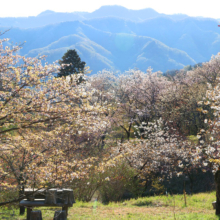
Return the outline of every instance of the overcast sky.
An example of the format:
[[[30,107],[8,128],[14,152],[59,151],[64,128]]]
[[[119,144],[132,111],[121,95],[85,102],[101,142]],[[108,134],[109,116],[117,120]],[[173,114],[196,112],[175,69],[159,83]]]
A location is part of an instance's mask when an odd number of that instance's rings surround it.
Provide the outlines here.
[[[99,8],[103,5],[120,5],[125,7],[129,9],[135,9],[133,10],[148,8],[152,8],[158,12],[168,14],[172,14],[179,13],[186,14],[190,16],[199,16],[215,18],[220,18],[220,0],[58,0],[1,0],[0,9],[0,17],[18,17],[35,16],[42,12],[46,10],[52,10],[58,12],[65,12],[84,11],[91,12]]]

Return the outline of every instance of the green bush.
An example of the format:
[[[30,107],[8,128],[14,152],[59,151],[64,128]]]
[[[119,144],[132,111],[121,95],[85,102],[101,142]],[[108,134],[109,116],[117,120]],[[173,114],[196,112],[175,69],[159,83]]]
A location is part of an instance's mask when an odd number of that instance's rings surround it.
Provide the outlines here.
[[[111,165],[107,165],[101,170],[95,166],[90,169],[89,175],[85,177],[80,179],[76,179],[71,183],[75,198],[82,201],[89,201],[93,198],[100,200],[105,203],[112,201],[120,201],[121,199],[135,197],[138,193],[140,189],[138,179],[134,177],[137,176],[137,172],[132,168],[125,162],[121,160],[117,160]]]
[[[94,194],[98,189],[102,183],[102,175],[98,172],[96,171],[95,167],[92,167],[90,170],[89,175],[83,178],[79,179],[75,179],[71,184],[72,187],[71,187],[74,191],[74,195],[76,199],[82,201],[87,202],[91,201],[92,198]]]
[[[0,189],[0,202],[13,201],[13,200],[18,198],[18,190],[16,189],[12,189],[8,190]],[[9,209],[13,208],[12,209],[15,207],[18,207],[18,203],[10,203],[4,206],[4,207]]]
[[[100,195],[101,193],[101,198],[104,203],[107,203],[111,201],[119,201],[123,199],[124,198],[130,197],[134,197],[138,194],[139,188],[139,182],[137,178],[134,177],[138,175],[137,174],[136,170],[132,168],[124,161],[119,161],[114,164],[114,166],[109,166],[105,171],[104,176],[105,178],[103,183],[99,189]]]

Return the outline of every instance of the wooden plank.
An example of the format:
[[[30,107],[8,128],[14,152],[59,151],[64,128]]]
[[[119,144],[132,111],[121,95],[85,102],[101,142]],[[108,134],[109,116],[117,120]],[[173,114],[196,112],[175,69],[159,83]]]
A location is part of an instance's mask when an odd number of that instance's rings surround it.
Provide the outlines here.
[[[47,189],[45,200],[45,204],[55,205],[57,202],[57,189],[49,189],[48,191]]]
[[[59,189],[53,188],[48,190],[42,189],[37,191],[37,188],[32,189],[30,188],[26,188],[24,193],[29,201],[34,201],[34,199],[45,199],[49,202],[47,203],[55,203],[57,202],[60,203],[71,204],[75,203],[75,201],[72,189]],[[53,202],[52,201],[50,202],[50,200],[54,200]],[[56,202],[55,201],[55,197],[56,198]],[[50,197],[52,198],[49,198]]]
[[[34,188],[28,188],[24,189],[24,194],[29,200],[33,200],[35,198],[41,199],[40,198],[44,199],[46,194],[46,189],[42,189],[38,190],[37,188],[32,189]]]
[[[51,204],[53,205],[49,204],[46,204],[44,199],[35,199],[34,201],[22,200],[20,201],[19,206],[34,207],[45,206],[49,207],[47,206],[54,207],[72,207],[72,205],[68,205],[67,203],[67,205],[63,203]]]
[[[63,193],[64,203],[69,205],[73,205],[73,203],[75,203],[74,195],[73,194],[73,190],[71,189],[63,189]]]

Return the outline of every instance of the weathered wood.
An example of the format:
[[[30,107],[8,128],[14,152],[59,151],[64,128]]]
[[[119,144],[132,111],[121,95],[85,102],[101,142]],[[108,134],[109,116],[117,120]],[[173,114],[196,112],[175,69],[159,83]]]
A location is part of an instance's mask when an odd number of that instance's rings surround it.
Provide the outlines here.
[[[32,207],[28,207],[27,210],[27,220],[30,220],[31,210],[32,212]]]
[[[213,202],[212,203],[213,209],[216,209],[216,201],[215,201]]]
[[[71,189],[65,189],[61,190],[57,190],[57,203],[62,203],[66,205],[70,206],[74,205],[72,204],[75,203],[73,192],[73,190]]]
[[[216,191],[216,215],[219,215],[220,213],[220,170],[218,170],[215,174]]]
[[[49,207],[64,207],[62,206],[73,207],[70,205],[66,205],[63,203],[50,204],[46,204],[44,199],[36,199],[33,201],[23,200],[19,202],[20,207],[38,207],[42,206]]]
[[[57,195],[57,189],[49,189],[46,193],[45,204],[55,205],[57,202],[56,203]]]
[[[47,206],[54,207],[52,206],[58,207],[62,207],[62,211],[65,211],[67,217],[68,213],[68,207],[72,207],[73,203],[75,203],[74,197],[72,189],[52,189],[48,190],[42,189],[43,190],[31,189],[25,189],[25,195],[26,195],[28,199],[23,200],[19,202],[20,207],[27,207],[27,219],[30,220],[30,214],[31,212],[33,207]],[[37,198],[42,198],[40,199],[35,199]]]
[[[73,190],[69,189],[63,189],[63,196],[64,204],[69,205],[73,205],[73,203],[75,203],[73,192]]]
[[[57,189],[57,203],[64,203],[63,196],[63,189],[59,189],[58,191]]]
[[[20,215],[24,215],[25,211],[25,207],[20,207]]]
[[[45,199],[46,194],[46,190],[44,189],[39,190],[36,188],[26,188],[24,191],[24,195],[26,196],[28,200],[33,201],[33,197],[35,199]]]
[[[50,189],[49,191],[56,191],[56,197],[57,203],[63,203],[65,201],[66,205],[67,204],[73,205],[71,204],[75,203],[73,192],[73,190],[71,189]],[[48,194],[48,190],[43,189],[39,190],[37,188],[31,189],[33,188],[26,188],[24,192],[25,195],[29,201],[34,201],[36,199],[45,199],[45,198],[47,195]]]
[[[58,211],[55,211],[54,217],[53,220],[67,220],[67,215],[65,210],[60,211],[62,210]]]
[[[22,197],[24,194],[24,186],[21,186],[19,190],[19,197]],[[20,215],[23,215],[25,212],[25,207],[20,207]]]
[[[63,209],[61,210],[66,212],[66,216],[68,216],[68,206],[64,206],[61,208]]]
[[[42,220],[42,214],[40,210],[35,210],[37,211],[31,211],[30,216],[30,220]]]

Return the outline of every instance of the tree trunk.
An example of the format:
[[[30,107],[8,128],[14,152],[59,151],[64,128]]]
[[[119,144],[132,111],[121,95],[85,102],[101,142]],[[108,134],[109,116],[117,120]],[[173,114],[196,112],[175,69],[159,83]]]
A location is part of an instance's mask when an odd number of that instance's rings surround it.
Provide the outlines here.
[[[19,191],[19,198],[24,196],[24,186],[21,186],[20,190]],[[23,207],[20,207],[20,215],[23,215],[25,212],[25,207],[21,206]]]
[[[219,215],[220,213],[220,170],[218,170],[215,175],[216,190],[216,215]]]
[[[193,174],[192,172],[192,176],[188,170],[187,172],[190,182],[190,192],[192,196],[193,194],[193,179],[194,181],[193,177],[194,172]]]

